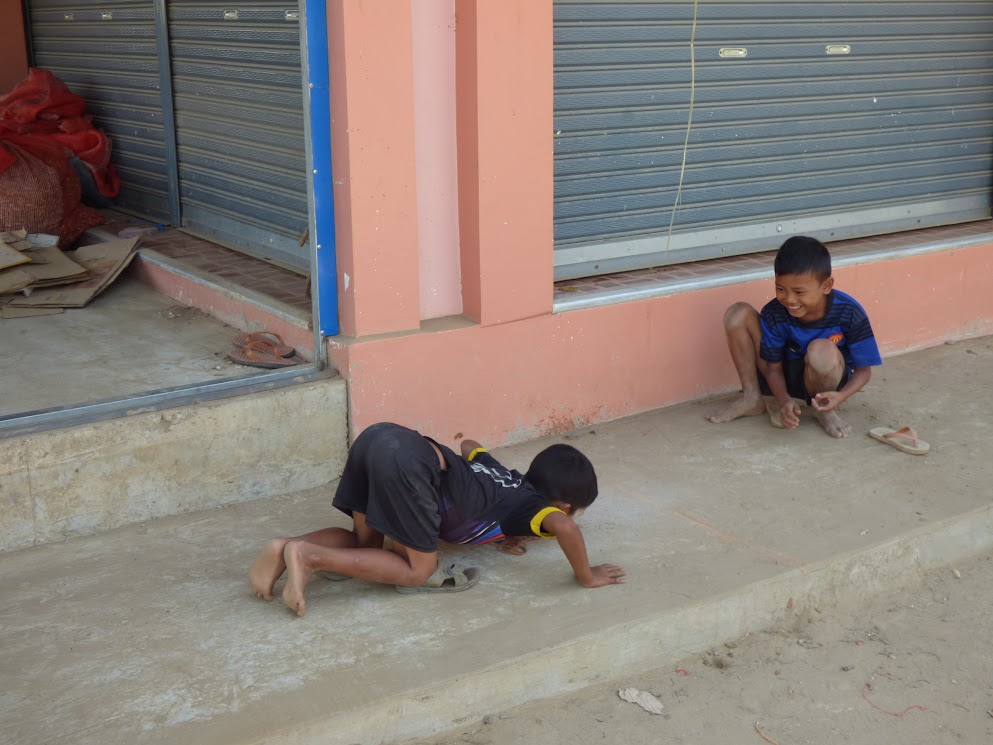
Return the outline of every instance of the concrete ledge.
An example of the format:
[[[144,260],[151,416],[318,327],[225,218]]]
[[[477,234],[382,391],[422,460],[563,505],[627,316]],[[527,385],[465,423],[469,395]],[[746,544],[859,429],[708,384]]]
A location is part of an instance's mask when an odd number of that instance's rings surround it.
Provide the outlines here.
[[[619,624],[473,673],[374,702],[368,706],[341,712],[289,731],[268,734],[260,743],[362,743],[366,745],[406,740],[436,733],[517,705],[578,690],[595,681],[605,681],[641,673],[769,627],[808,608],[850,607],[865,602],[881,593],[914,583],[926,571],[950,565],[993,549],[993,507],[986,507],[927,527],[861,551],[855,551],[735,589],[734,591],[632,622]]]
[[[356,433],[378,420],[386,406],[394,419],[435,432],[451,445],[457,433],[473,430],[478,438],[497,447],[723,392],[739,385],[726,346],[722,320],[726,307],[740,300],[762,308],[773,292],[772,283],[764,279],[538,317],[494,326],[478,326],[417,335],[330,343],[330,359],[349,383],[350,426]],[[993,243],[838,267],[835,286],[853,295],[866,309],[884,358],[950,341],[993,333]],[[525,350],[527,364],[507,350]],[[439,366],[436,360],[459,360],[457,365]]]
[[[921,573],[993,548],[993,510],[990,499],[993,402],[986,394],[993,338],[931,348],[892,360],[843,411],[855,431],[842,441],[830,438],[807,416],[795,431],[772,428],[763,416],[712,426],[702,416],[714,404],[688,404],[496,451],[502,462],[521,469],[550,441],[568,441],[587,454],[597,468],[601,495],[581,523],[592,563],[618,563],[630,572],[629,584],[594,590],[580,589],[554,540],[531,543],[525,557],[508,556],[488,546],[454,549],[484,572],[476,588],[456,595],[398,595],[390,585],[314,580],[307,588],[307,616],[298,619],[278,601],[267,603],[252,596],[246,571],[264,539],[350,523],[330,505],[330,487],[176,516],[6,554],[0,565],[0,729],[11,742],[130,743],[373,745],[444,730],[512,705],[657,666],[817,607],[844,606],[921,578]],[[932,446],[926,457],[909,456],[867,438],[871,426],[912,422]],[[259,453],[242,442],[235,479],[262,478],[274,461],[250,462]],[[97,443],[91,440],[63,455],[89,469]],[[205,449],[178,445],[188,461]],[[274,406],[265,412],[270,421],[286,414]],[[238,440],[234,424],[222,436]]]
[[[344,380],[334,378],[201,404],[196,404],[6,439],[0,475],[0,550],[9,550],[94,533],[153,518],[287,493],[326,484],[341,473],[347,449],[347,420]]]
[[[139,249],[131,270],[137,279],[157,291],[183,304],[197,309],[241,331],[267,330],[279,334],[287,343],[295,348],[299,356],[309,361],[313,359],[313,334],[310,328],[310,316],[294,307],[193,268],[150,249]]]

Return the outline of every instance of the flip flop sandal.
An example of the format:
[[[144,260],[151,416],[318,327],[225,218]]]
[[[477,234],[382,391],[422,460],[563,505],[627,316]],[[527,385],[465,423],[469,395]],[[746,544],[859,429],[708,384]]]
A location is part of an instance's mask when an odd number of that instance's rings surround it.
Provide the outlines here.
[[[538,540],[537,536],[524,536],[522,537],[512,537],[502,539],[494,544],[496,549],[501,552],[509,555],[518,556],[522,556],[526,554],[528,549],[525,544],[534,540]]]
[[[514,556],[524,556],[527,552],[527,547],[518,543],[505,545],[503,541],[495,543],[495,548],[502,553]]]
[[[322,572],[323,577],[328,580],[334,582],[339,582],[352,579],[354,578],[348,575],[332,572]]]
[[[471,567],[455,562],[437,568],[435,572],[420,587],[395,586],[396,591],[405,594],[461,592],[470,588],[478,582],[480,575],[480,570],[476,567]]]
[[[232,349],[227,355],[230,360],[239,364],[249,366],[270,369],[289,367],[299,364],[299,358],[286,358],[276,354],[276,348],[273,344],[262,341],[255,341],[247,344],[243,347],[238,349]]]
[[[897,430],[885,426],[871,429],[868,434],[874,439],[894,447],[903,452],[916,455],[926,455],[930,449],[929,443],[919,439],[915,430],[911,427],[907,426]]]
[[[239,334],[232,339],[232,342],[235,347],[244,347],[253,342],[263,342],[272,346],[275,354],[281,357],[290,357],[294,355],[294,349],[286,344],[279,335],[272,332],[262,331]]]

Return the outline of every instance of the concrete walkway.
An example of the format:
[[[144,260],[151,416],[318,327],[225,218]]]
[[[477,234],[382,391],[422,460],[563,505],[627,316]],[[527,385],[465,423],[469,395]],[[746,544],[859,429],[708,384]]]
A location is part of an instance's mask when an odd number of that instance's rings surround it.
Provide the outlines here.
[[[487,547],[462,551],[485,572],[479,585],[464,594],[413,597],[359,581],[333,583],[317,579],[308,589],[308,616],[297,620],[280,604],[256,600],[247,587],[246,570],[263,538],[345,522],[329,508],[330,491],[308,492],[152,522],[87,538],[1,555],[0,566],[0,731],[11,745],[43,743],[378,743],[437,731],[512,705],[658,665],[816,606],[853,603],[928,568],[991,548],[993,512],[990,508],[993,444],[993,339],[984,337],[891,359],[846,409],[856,433],[844,441],[829,440],[809,417],[794,433],[772,429],[763,417],[717,426],[702,419],[712,402],[693,403],[498,451],[497,457],[523,469],[532,455],[551,441],[566,439],[588,453],[600,472],[601,498],[581,520],[594,563],[617,562],[631,571],[629,584],[588,591],[577,586],[554,541],[532,544],[526,557],[510,557]],[[908,456],[864,436],[873,425],[914,423],[933,449],[927,457]]]
[[[192,308],[184,306],[125,275],[83,309],[69,309],[60,315],[0,320],[0,378],[3,382],[3,394],[0,398],[0,417],[53,408],[83,404],[170,387],[199,385],[216,379],[257,375],[263,370],[232,364],[226,357],[237,330]]]

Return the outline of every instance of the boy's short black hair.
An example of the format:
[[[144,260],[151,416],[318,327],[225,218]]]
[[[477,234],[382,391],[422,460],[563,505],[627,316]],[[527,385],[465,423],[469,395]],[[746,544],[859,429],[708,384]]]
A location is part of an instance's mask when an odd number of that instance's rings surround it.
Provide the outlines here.
[[[592,464],[588,458],[574,447],[564,444],[555,444],[538,453],[531,463],[525,478],[545,499],[561,501],[578,508],[588,507],[596,499],[598,492],[596,475]]]
[[[830,277],[832,272],[830,252],[818,239],[804,236],[795,236],[786,240],[779,249],[774,262],[774,271],[777,276],[793,274],[798,275],[809,274],[822,281]]]

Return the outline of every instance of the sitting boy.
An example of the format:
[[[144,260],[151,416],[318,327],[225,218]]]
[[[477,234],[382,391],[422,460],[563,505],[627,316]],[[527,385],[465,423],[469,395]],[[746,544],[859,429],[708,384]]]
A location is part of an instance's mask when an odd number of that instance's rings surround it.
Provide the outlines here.
[[[453,521],[449,527],[479,520],[480,528],[490,532],[496,523],[504,536],[531,535],[556,538],[581,585],[592,588],[624,582],[625,570],[610,564],[590,567],[581,530],[569,515],[591,504],[597,496],[596,476],[591,463],[582,453],[568,445],[553,445],[535,456],[526,475],[505,468],[473,442],[463,444],[463,452],[470,447],[470,460],[464,459],[445,446],[395,423],[378,423],[361,432],[351,448],[332,504],[353,518],[353,530],[331,527],[293,538],[273,538],[264,545],[249,571],[249,580],[257,596],[272,600],[274,583],[286,572],[287,580],[281,599],[301,617],[305,612],[304,588],[314,572],[329,572],[410,589],[423,585],[438,567],[437,545],[444,515]],[[474,536],[462,536],[470,543]],[[392,541],[387,549],[384,538]]]
[[[870,323],[864,310],[852,297],[833,288],[830,254],[825,246],[814,238],[798,236],[785,240],[774,261],[776,298],[765,305],[760,314],[746,302],[734,303],[725,313],[724,322],[729,350],[743,389],[740,397],[707,417],[711,422],[722,423],[768,411],[772,425],[794,430],[799,424],[801,411],[797,398],[809,404],[825,432],[835,438],[847,437],[853,428],[838,415],[836,408],[870,381],[872,367],[882,363]],[[762,396],[770,396],[775,400],[766,402]]]

